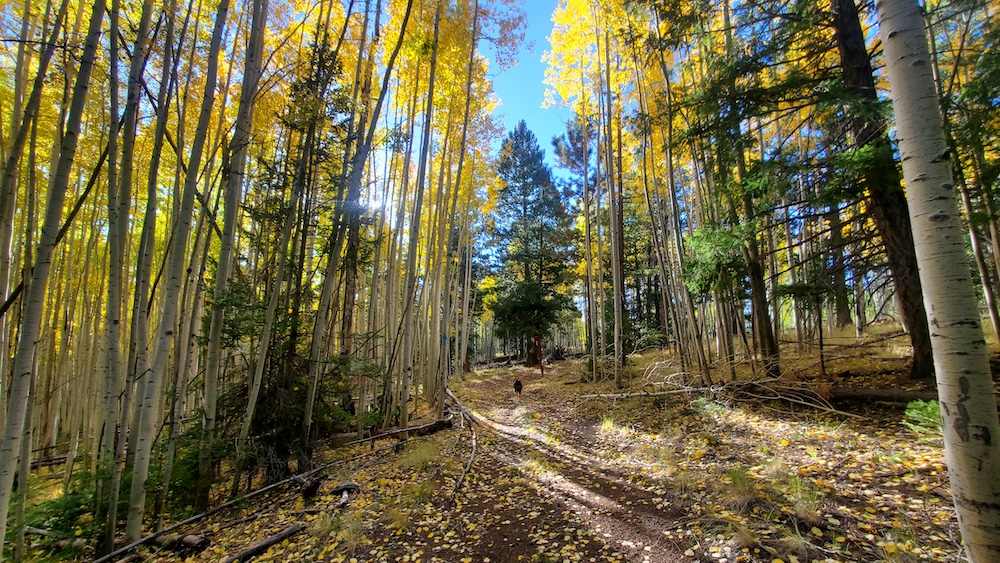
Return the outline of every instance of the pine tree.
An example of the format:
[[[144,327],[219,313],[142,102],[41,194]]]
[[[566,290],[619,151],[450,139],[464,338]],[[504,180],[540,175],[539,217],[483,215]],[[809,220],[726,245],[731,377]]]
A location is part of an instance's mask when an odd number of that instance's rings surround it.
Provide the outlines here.
[[[522,120],[502,143],[498,172],[502,185],[497,195],[496,224],[496,241],[500,247],[500,256],[503,265],[498,303],[494,311],[500,331],[520,340],[545,334],[560,312],[571,307],[569,297],[560,291],[568,278],[572,246],[571,218],[566,207],[567,194],[560,192],[552,181],[551,172],[544,163],[544,153],[534,135]],[[529,361],[537,358],[537,352],[529,355]]]

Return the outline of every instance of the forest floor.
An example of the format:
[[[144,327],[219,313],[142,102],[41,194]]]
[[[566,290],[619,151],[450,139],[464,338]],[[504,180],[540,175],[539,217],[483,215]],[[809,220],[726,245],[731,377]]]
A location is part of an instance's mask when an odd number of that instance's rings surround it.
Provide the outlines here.
[[[736,400],[725,393],[683,393],[612,398],[608,394],[622,393],[610,382],[584,383],[585,365],[578,360],[547,366],[545,372],[518,366],[481,370],[452,381],[451,389],[476,424],[456,413],[450,428],[400,441],[399,436],[325,450],[319,492],[306,500],[294,484],[284,485],[171,532],[172,541],[193,534],[202,541],[197,549],[170,548],[165,541],[151,542],[121,557],[134,561],[223,561],[281,531],[291,534],[245,561],[537,562],[810,561],[960,561],[958,535],[940,438],[924,439],[904,424],[903,405],[867,401],[817,409],[788,401]],[[903,363],[869,354],[832,371],[840,385],[893,386]],[[634,358],[626,392],[660,391],[679,369],[665,356],[654,354]],[[818,388],[815,364],[791,374]],[[333,489],[346,482],[359,487],[347,498]],[[435,415],[424,405],[416,424],[433,422]],[[61,559],[58,552],[38,550],[39,559]],[[513,380],[524,382],[523,394],[514,394]]]
[[[681,561],[959,561],[958,535],[940,439],[924,440],[903,424],[903,407],[872,402],[836,405],[851,414],[779,402],[708,400],[695,393],[611,399],[583,395],[617,392],[611,384],[582,383],[583,363],[570,361],[547,367],[544,375],[520,366],[482,370],[453,381],[455,394],[476,420],[475,433],[456,416],[453,428],[399,442],[394,438],[332,450],[318,494],[306,502],[294,487],[280,488],[179,530],[181,534],[199,534],[209,546],[189,552],[144,546],[134,556],[140,561],[218,561],[296,524],[302,529],[254,558],[258,561],[434,561],[468,563],[602,561],[666,562]],[[343,508],[333,508],[342,497],[332,489],[347,481],[360,487]],[[669,362],[651,363],[633,386],[669,370]],[[475,456],[460,488],[455,490],[475,447]],[[511,384],[518,377],[524,384],[523,394],[516,395]],[[434,420],[428,411],[418,423]]]

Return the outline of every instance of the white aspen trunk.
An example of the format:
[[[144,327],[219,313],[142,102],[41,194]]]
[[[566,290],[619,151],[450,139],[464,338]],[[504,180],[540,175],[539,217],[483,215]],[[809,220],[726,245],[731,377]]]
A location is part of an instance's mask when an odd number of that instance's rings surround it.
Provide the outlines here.
[[[454,186],[455,192],[454,196],[456,201],[460,190],[464,169],[465,154],[467,146],[469,119],[472,96],[472,88],[475,57],[478,42],[479,10],[479,0],[473,0],[472,27],[472,33],[468,63],[465,93],[466,97],[456,175]],[[463,276],[462,303],[460,314],[460,327],[456,325],[456,336],[461,335],[461,339],[456,343],[458,347],[457,351],[459,366],[459,373],[464,374],[467,363],[466,357],[468,343],[469,313],[469,295],[471,271],[471,252],[466,252],[466,259],[468,263]],[[454,201],[451,214],[453,219],[455,214]],[[468,230],[467,224],[463,222],[463,232]],[[443,409],[444,397],[442,393],[441,408]],[[462,270],[462,264],[460,260],[458,267]],[[472,244],[466,246],[471,249]]]
[[[153,242],[155,234],[159,163],[165,136],[170,98],[169,94],[176,83],[178,58],[173,49],[175,17],[168,15],[164,41],[164,67],[170,70],[164,73],[166,78],[160,81],[157,97],[156,115],[150,159],[151,165],[146,178],[147,198],[138,247],[131,320],[129,363],[116,430],[116,443],[112,468],[108,516],[106,522],[105,549],[110,546],[114,538],[121,481],[126,459],[127,440],[123,438],[130,430],[129,422],[133,411],[138,412],[133,403],[137,374],[145,374],[148,368],[149,320],[149,296],[154,249]],[[167,14],[174,14],[176,7],[176,0],[168,5]]]
[[[612,99],[610,43],[607,30],[605,32],[603,61],[598,47],[598,61],[604,72],[604,80],[601,85],[604,99],[602,116],[605,140],[605,162],[608,185],[610,225],[613,314],[613,336],[614,356],[612,364],[614,381],[617,388],[623,387],[623,370],[622,361],[624,357],[623,340],[624,305],[623,255],[621,232],[622,204],[620,183],[616,183],[617,173],[613,149],[614,139],[613,131],[614,107]]]
[[[429,329],[424,333],[429,351],[428,355],[427,386],[425,390],[428,402],[437,406],[443,417],[444,380],[442,356],[442,341],[447,338],[446,316],[443,310],[447,305],[444,293],[448,290],[445,281],[447,273],[444,264],[448,255],[448,238],[446,234],[450,221],[448,217],[446,170],[450,170],[448,152],[453,122],[450,110],[442,144],[435,207],[436,228],[428,248],[428,262],[426,270],[430,278],[431,293],[427,294],[430,301]],[[437,403],[439,393],[442,400]]]
[[[124,258],[123,242],[120,237],[119,202],[117,175],[119,130],[117,121],[119,112],[118,41],[120,6],[119,0],[112,0],[110,15],[109,59],[110,101],[110,126],[108,147],[107,184],[108,233],[107,238],[109,265],[107,299],[105,310],[106,357],[104,395],[105,424],[102,433],[100,457],[105,464],[113,455],[114,445],[114,429],[117,411],[116,405],[119,393],[121,365],[120,356],[122,297],[122,270]]]
[[[85,358],[89,351],[84,340],[89,332],[85,331],[76,332],[68,327],[63,332],[60,346],[65,354],[65,367],[72,385],[69,392],[72,399],[66,405],[65,426],[69,441],[63,479],[63,494],[69,494],[75,460],[81,434],[80,429],[83,412],[81,408],[86,401],[88,380],[81,369],[80,358]],[[75,267],[70,275],[74,278],[66,282],[73,288],[69,297],[70,303],[66,312],[66,320],[75,326],[79,319],[77,313],[81,300],[82,287],[86,276],[80,276],[80,272],[89,272],[90,253],[88,248],[82,267],[78,271]],[[77,244],[83,244],[84,229],[80,229]],[[74,279],[79,283],[73,284]]]
[[[97,0],[93,8],[86,41],[75,83],[65,131],[62,136],[59,156],[48,194],[46,211],[30,280],[24,295],[24,309],[14,362],[3,437],[0,443],[0,538],[4,538],[13,482],[19,456],[25,421],[24,414],[33,375],[34,358],[43,318],[43,305],[53,252],[62,222],[62,211],[80,133],[83,113],[101,31],[101,26],[105,12],[105,0]],[[0,561],[4,557],[0,546]]]
[[[29,399],[25,408],[26,433],[21,445],[19,468],[19,473],[22,477],[18,482],[15,516],[15,529],[16,535],[14,545],[14,552],[13,561],[18,562],[23,561],[25,536],[25,507],[29,490],[29,479],[25,477],[30,475],[32,440],[33,433],[30,422],[32,418],[34,400]],[[36,382],[33,377],[30,386],[30,394],[34,397]]]
[[[171,350],[176,339],[175,329],[178,312],[178,304],[187,258],[187,246],[192,219],[195,193],[214,102],[218,70],[218,61],[229,4],[228,0],[221,0],[218,7],[208,55],[205,84],[198,124],[193,141],[170,251],[163,310],[152,363],[148,371],[138,376],[145,377],[145,391],[138,407],[140,411],[136,435],[136,449],[131,486],[128,518],[126,526],[126,540],[132,542],[140,537],[146,496],[146,481],[148,476],[152,446],[155,438],[155,417],[160,405],[160,385],[168,367]]]
[[[225,182],[223,230],[217,264],[212,312],[209,330],[204,381],[202,434],[199,449],[199,474],[194,504],[200,509],[207,509],[211,484],[213,459],[212,452],[215,436],[218,390],[222,359],[222,332],[225,313],[224,304],[232,270],[232,259],[234,251],[237,216],[241,203],[248,148],[250,141],[254,107],[253,103],[262,73],[262,54],[268,7],[268,0],[254,0],[252,4],[252,21],[244,68],[239,106],[229,149],[231,153],[230,167]]]
[[[10,145],[17,136],[22,123],[25,83],[28,77],[27,71],[30,67],[33,53],[26,48],[34,27],[36,14],[32,11],[32,0],[24,0],[22,4],[21,17],[21,24],[16,54],[13,99],[9,128],[0,153],[0,158],[6,161]],[[46,14],[47,16],[52,6],[51,0],[46,3]],[[6,294],[6,286],[2,293]]]
[[[880,37],[883,42],[916,251],[931,337],[950,483],[967,557],[974,563],[1000,560],[1000,429],[988,355],[970,271],[954,265],[967,263],[959,210],[956,205],[950,158],[932,72],[921,8],[916,0],[881,0],[875,3]]]
[[[419,242],[420,218],[422,212],[424,191],[426,180],[431,141],[435,76],[442,7],[441,1],[437,0],[435,16],[429,80],[417,174],[417,183],[413,211],[411,215],[409,239],[407,249],[406,286],[404,312],[401,328],[404,332],[402,382],[400,402],[400,426],[407,427],[409,420],[409,410],[410,388],[414,373],[414,332],[416,327],[413,321],[414,309],[417,305],[417,276],[416,265]]]
[[[303,419],[303,442],[308,444],[311,431],[312,416],[320,375],[320,359],[324,349],[323,342],[333,297],[334,287],[339,260],[339,242],[335,243],[331,240],[331,250],[325,278],[315,322],[310,352],[309,373],[309,382]],[[388,61],[376,104],[371,116],[367,133],[350,162],[350,174],[348,178],[348,201],[354,189],[359,192],[364,171],[373,142],[374,134],[382,108],[389,91],[388,85],[397,59],[402,46],[411,12],[413,0],[408,0],[397,41]]]
[[[36,114],[48,62],[55,48],[54,42],[61,30],[61,23],[65,18],[67,2],[62,2],[59,14],[54,22],[50,45],[44,50],[35,78],[33,96],[34,108],[26,108],[22,111],[25,83],[31,56],[25,50],[34,18],[31,12],[31,0],[25,0],[22,11],[22,23],[17,53],[16,72],[9,138],[4,144],[2,156],[5,167],[0,185],[0,294],[5,300],[9,298],[12,265],[11,246],[17,193],[16,178],[20,153],[11,159],[13,146],[20,137],[21,150],[25,141],[19,131],[25,127],[24,116],[31,109],[32,123]],[[0,322],[0,349],[5,351],[0,357],[0,413],[6,413],[8,392],[5,385],[9,368],[9,330],[8,317],[4,314]],[[0,415],[0,436],[5,431],[5,417]],[[52,8],[50,2],[46,9]]]
[[[139,100],[142,87],[142,75],[146,59],[146,43],[151,20],[152,2],[147,0],[143,2],[139,27],[130,63],[125,112],[123,118],[122,154],[120,175],[116,178],[114,172],[117,159],[118,112],[117,62],[117,41],[112,41],[112,79],[111,88],[112,104],[109,151],[108,226],[109,265],[108,288],[108,304],[106,313],[107,353],[105,372],[104,402],[105,416],[100,454],[102,465],[108,467],[115,463],[120,429],[118,422],[128,407],[127,403],[119,402],[123,383],[121,345],[123,286],[123,269],[125,261],[125,247],[129,224],[133,169]],[[102,549],[112,550],[117,522],[117,502],[120,484],[120,467],[111,467],[113,478],[102,485],[101,510],[105,518],[105,533]],[[112,3],[112,37],[117,38],[119,11],[118,0]]]
[[[385,371],[389,374],[384,412],[393,413],[400,402],[402,382],[401,377],[394,377],[398,370],[396,362],[399,358],[400,339],[402,335],[402,325],[406,307],[397,275],[390,275],[387,284],[388,307],[386,312],[387,326],[398,326],[391,344],[386,349]],[[419,60],[413,86],[413,94],[410,99],[406,112],[407,129],[408,133],[401,171],[400,192],[396,198],[396,216],[395,225],[401,226],[393,229],[388,254],[389,267],[396,271],[402,267],[401,248],[404,229],[402,228],[408,195],[410,166],[413,152],[413,144],[417,107],[417,93],[419,89]],[[392,422],[392,415],[384,417],[383,426],[388,427]],[[403,307],[402,313],[399,306]]]
[[[169,424],[170,430],[162,473],[161,487],[154,506],[155,532],[162,529],[163,511],[169,492],[178,441],[187,404],[188,383],[196,376],[198,364],[198,339],[204,303],[204,286],[201,280],[205,272],[210,246],[208,239],[210,235],[206,228],[206,216],[202,214],[198,231],[198,239],[195,245],[196,251],[192,261],[188,285],[193,296],[183,309],[187,312],[182,316],[179,328],[182,338],[178,341],[178,355],[180,359],[176,362]]]

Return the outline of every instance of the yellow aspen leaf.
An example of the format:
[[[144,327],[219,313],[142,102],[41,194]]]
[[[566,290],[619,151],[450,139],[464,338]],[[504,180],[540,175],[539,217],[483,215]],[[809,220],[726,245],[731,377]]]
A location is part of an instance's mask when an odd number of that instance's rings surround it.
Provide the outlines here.
[[[812,527],[811,532],[815,535],[821,538],[823,534],[822,530],[817,527]]]

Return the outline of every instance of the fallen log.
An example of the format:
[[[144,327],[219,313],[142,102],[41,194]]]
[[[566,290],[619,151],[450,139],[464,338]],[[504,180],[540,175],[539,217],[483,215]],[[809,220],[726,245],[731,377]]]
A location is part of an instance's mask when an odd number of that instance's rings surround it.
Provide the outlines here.
[[[588,394],[580,395],[579,398],[593,398],[616,399],[640,397],[650,397],[670,395],[690,393],[705,393],[713,390],[710,388],[701,387],[703,388],[683,388],[664,391],[650,392],[644,391],[632,393],[600,394]]]
[[[294,524],[275,534],[266,538],[247,548],[223,560],[223,563],[234,563],[240,561],[246,561],[264,552],[270,547],[305,529],[302,524]]]
[[[113,551],[97,559],[92,563],[106,563],[113,560],[134,548],[148,543],[163,535],[174,531],[184,526],[198,521],[263,493],[277,488],[302,478],[307,478],[327,468],[337,464],[349,462],[391,449],[391,447],[382,448],[346,459],[332,461],[319,467],[299,474],[256,490],[222,504],[198,515],[193,516],[164,529],[146,536]]]
[[[193,534],[182,535],[178,534],[166,534],[159,537],[156,543],[162,547],[174,550],[201,550],[208,546],[209,542],[204,536]]]
[[[43,467],[47,467],[61,465],[66,462],[67,457],[65,454],[52,457],[32,460],[30,467],[32,471],[36,470]]]
[[[92,563],[105,563],[112,560],[134,548],[152,541],[163,535],[174,531],[185,525],[193,523],[225,509],[238,504],[246,500],[294,481],[294,477],[267,486],[222,504],[207,511],[184,520],[162,530],[146,536],[113,551],[97,559]],[[299,475],[306,475],[321,470],[321,467]]]
[[[873,400],[889,402],[907,403],[916,400],[930,401],[938,399],[937,390],[912,390],[885,388],[874,389],[852,388],[834,388],[831,392],[831,399],[838,400],[868,401]]]
[[[427,424],[392,430],[368,437],[345,443],[344,446],[359,444],[382,439],[404,433],[408,433],[412,436],[420,436],[430,434],[446,428],[451,428],[453,425],[453,420],[451,414],[447,417],[433,421]]]
[[[26,535],[36,535],[46,537],[64,537],[64,535],[56,532],[29,526],[25,526],[24,531]]]
[[[453,505],[455,500],[474,461],[477,451],[477,432],[471,416],[464,407],[459,402],[459,406],[462,410],[462,416],[467,418],[472,435],[472,449],[467,463],[459,479],[456,484],[449,501],[449,505]],[[450,395],[454,398],[454,394]],[[450,389],[448,394],[451,394]]]
[[[300,493],[305,501],[309,501],[315,497],[321,484],[323,479],[322,476],[314,475],[313,477],[307,478],[299,476],[294,476],[293,479],[300,488]]]

